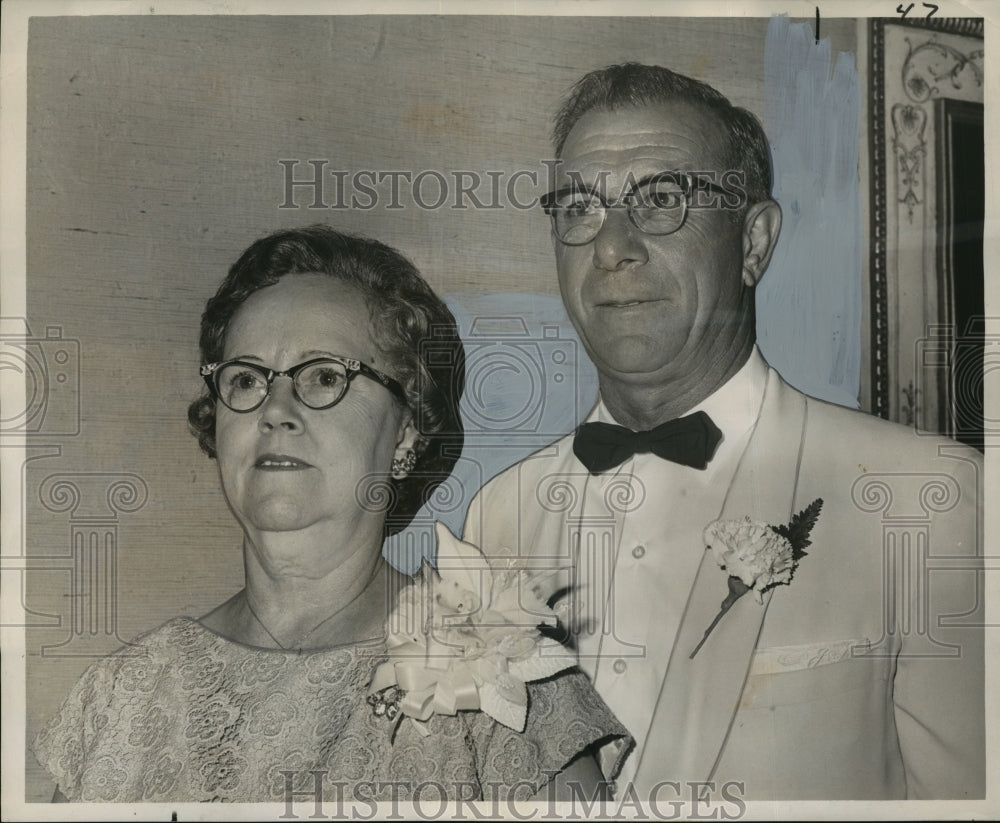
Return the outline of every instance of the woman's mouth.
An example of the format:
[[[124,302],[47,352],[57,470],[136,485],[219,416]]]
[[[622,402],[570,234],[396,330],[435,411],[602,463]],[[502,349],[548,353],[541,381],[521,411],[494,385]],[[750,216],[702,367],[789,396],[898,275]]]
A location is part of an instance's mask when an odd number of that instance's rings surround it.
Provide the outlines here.
[[[255,468],[271,471],[276,471],[299,470],[311,468],[311,464],[288,455],[276,454],[267,454],[261,456],[254,464]]]

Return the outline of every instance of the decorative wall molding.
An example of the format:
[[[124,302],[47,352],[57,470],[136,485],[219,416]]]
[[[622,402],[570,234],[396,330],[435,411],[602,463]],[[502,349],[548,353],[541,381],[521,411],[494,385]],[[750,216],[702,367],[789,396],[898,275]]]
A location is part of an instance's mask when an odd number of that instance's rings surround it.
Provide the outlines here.
[[[869,37],[869,147],[871,188],[870,227],[870,349],[871,413],[884,418],[889,418],[888,397],[888,307],[886,265],[886,139],[884,123],[885,115],[885,19],[875,18],[870,20]]]
[[[915,102],[920,103],[942,95],[951,96],[963,90],[967,83],[976,85],[982,94],[984,49],[974,49],[965,54],[953,47],[937,42],[932,38],[915,47],[909,37],[905,39],[911,49],[902,67],[903,87],[908,97]],[[941,90],[946,80],[950,86],[950,95],[947,89]]]
[[[926,155],[926,141],[924,135],[927,119],[927,115],[922,107],[909,104],[895,103],[891,111],[891,121],[893,125],[893,133],[892,144],[896,161],[896,169],[897,193],[897,201],[907,207],[909,221],[913,221],[914,207],[924,201],[924,159]]]
[[[871,162],[869,275],[870,283],[870,412],[884,418],[910,423],[923,432],[939,430],[941,394],[932,384],[945,379],[941,374],[923,374],[927,369],[918,361],[922,339],[929,328],[943,321],[935,253],[939,240],[934,216],[939,203],[933,148],[936,144],[935,106],[937,100],[954,99],[983,102],[983,20],[971,18],[873,19],[869,22],[869,146]],[[919,398],[909,394],[911,385],[923,387]]]
[[[922,29],[941,31],[953,34],[975,37],[982,39],[984,35],[984,22],[982,18],[921,18],[883,18],[873,19],[872,23],[889,24]]]

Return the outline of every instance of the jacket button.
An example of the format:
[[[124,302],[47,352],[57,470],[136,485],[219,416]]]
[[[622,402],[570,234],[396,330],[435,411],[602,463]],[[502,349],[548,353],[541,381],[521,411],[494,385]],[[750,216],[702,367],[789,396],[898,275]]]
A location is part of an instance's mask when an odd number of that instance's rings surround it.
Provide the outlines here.
[[[632,554],[635,559],[640,559],[645,556],[646,550],[645,546],[640,544],[636,546],[632,549]]]
[[[621,658],[619,658],[614,661],[613,666],[614,671],[619,674],[623,674],[627,669],[627,664],[625,660]]]

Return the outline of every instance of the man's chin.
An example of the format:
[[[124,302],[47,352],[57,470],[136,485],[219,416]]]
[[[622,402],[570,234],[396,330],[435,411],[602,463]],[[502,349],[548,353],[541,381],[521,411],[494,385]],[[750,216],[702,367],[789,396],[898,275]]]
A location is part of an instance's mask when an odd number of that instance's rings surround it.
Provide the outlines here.
[[[641,383],[657,379],[670,365],[674,358],[675,353],[662,341],[653,340],[647,337],[630,337],[624,339],[620,339],[601,347],[600,351],[594,350],[591,354],[591,359],[601,374],[621,381]]]

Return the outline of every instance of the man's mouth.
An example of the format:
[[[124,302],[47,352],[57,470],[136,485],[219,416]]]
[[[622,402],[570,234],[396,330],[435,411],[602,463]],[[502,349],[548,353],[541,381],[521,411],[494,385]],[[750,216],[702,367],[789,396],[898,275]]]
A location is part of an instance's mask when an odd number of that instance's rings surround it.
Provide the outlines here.
[[[276,454],[267,454],[261,456],[254,464],[255,468],[267,470],[298,470],[310,468],[311,464],[288,455]]]
[[[659,302],[661,301],[657,300],[649,299],[651,300],[635,299],[637,300],[625,300],[605,301],[598,304],[599,307],[622,308],[628,308]]]

